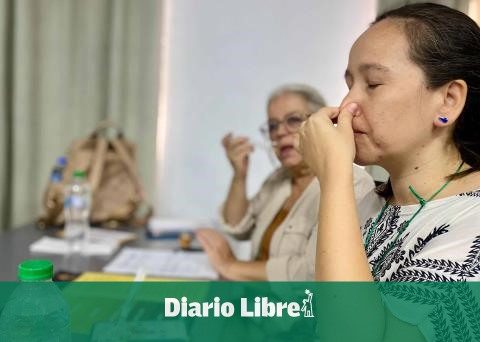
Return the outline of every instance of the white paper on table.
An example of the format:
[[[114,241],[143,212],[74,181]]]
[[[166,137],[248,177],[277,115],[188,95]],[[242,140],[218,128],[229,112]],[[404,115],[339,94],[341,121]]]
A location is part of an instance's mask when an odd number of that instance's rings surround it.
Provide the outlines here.
[[[88,237],[90,242],[94,243],[107,244],[113,244],[117,246],[121,245],[123,243],[129,241],[134,240],[138,237],[135,233],[123,231],[118,231],[109,229],[95,228],[90,228],[88,232]]]
[[[67,254],[71,252],[70,246],[67,241],[62,239],[45,236],[30,245],[29,248],[30,252],[35,253],[62,254]],[[113,254],[118,247],[118,244],[106,243],[98,243],[90,242],[85,244],[84,249],[80,252],[83,254],[92,256],[95,255],[107,256]]]
[[[201,227],[210,227],[214,226],[214,222],[211,220],[203,220],[185,219],[163,218],[154,217],[149,220],[148,225],[148,229],[151,233],[155,235],[167,232],[187,232],[194,231]]]
[[[119,253],[110,263],[103,268],[104,272],[127,274],[135,274],[140,268],[149,276],[202,279],[218,279],[218,274],[211,266],[205,253],[197,252],[190,252],[166,250],[154,250],[138,248],[124,247]]]

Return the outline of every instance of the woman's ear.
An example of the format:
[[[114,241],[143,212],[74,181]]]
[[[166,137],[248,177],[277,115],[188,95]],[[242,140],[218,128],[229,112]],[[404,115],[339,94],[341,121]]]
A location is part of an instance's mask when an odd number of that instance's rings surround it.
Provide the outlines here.
[[[462,112],[465,105],[467,95],[468,87],[464,80],[458,79],[460,80],[455,80],[448,83],[442,87],[442,100],[443,102],[437,114],[434,119],[434,125],[438,127],[442,127],[450,125],[454,123],[458,118]]]

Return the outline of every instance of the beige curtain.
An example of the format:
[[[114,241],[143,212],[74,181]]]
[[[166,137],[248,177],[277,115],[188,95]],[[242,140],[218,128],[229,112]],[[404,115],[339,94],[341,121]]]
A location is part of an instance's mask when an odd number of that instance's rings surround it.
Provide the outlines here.
[[[101,119],[110,118],[123,126],[127,137],[137,143],[140,174],[147,189],[152,189],[155,163],[155,135],[158,89],[160,3],[156,0],[0,0],[0,102],[0,220],[1,228],[6,229],[32,222],[41,209],[41,197],[56,157],[64,153],[72,140],[87,135]]]

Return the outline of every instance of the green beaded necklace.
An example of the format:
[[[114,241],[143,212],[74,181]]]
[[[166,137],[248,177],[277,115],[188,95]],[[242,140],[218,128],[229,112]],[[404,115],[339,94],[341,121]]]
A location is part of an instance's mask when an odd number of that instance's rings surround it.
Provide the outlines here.
[[[406,224],[401,225],[395,238],[392,244],[391,243],[389,248],[384,255],[388,255],[395,245],[396,242],[403,233],[408,227],[413,220],[426,205],[426,204],[434,199],[440,192],[444,190],[451,180],[450,178],[432,195],[426,200],[417,193],[412,186],[409,186],[409,190],[415,197],[419,202],[420,206],[415,212],[410,219],[406,220]],[[385,204],[382,208],[368,232],[364,245],[366,250],[369,243],[374,232],[377,227],[378,222],[380,221],[383,216],[386,209],[389,205],[388,199]],[[454,175],[458,174],[464,163],[462,162],[457,169]],[[374,267],[374,272],[377,265],[381,265],[384,260],[380,260]]]

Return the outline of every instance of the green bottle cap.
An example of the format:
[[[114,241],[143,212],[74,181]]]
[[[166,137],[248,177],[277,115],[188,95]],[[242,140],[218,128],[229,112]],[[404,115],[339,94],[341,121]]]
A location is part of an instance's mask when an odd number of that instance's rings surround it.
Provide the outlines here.
[[[18,276],[19,280],[23,281],[36,280],[45,280],[52,279],[53,275],[53,265],[51,261],[48,260],[32,259],[30,260],[26,260],[18,265]]]
[[[86,172],[82,170],[75,170],[73,173],[73,177],[76,178],[86,178]]]

